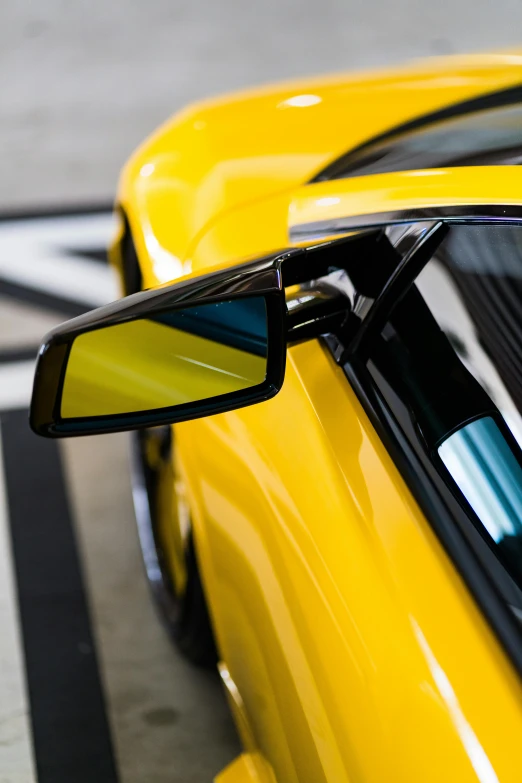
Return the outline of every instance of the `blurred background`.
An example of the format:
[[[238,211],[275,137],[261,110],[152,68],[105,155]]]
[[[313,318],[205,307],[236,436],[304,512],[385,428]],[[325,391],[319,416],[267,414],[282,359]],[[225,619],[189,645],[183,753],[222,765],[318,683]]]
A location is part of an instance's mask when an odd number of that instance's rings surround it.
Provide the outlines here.
[[[165,119],[191,101],[223,92],[280,79],[351,69],[377,68],[415,58],[516,47],[522,25],[521,0],[369,0],[365,3],[352,0],[194,0],[183,3],[172,0],[2,0],[0,7],[0,547],[0,782],[5,783],[116,783],[164,783],[208,781],[240,750],[217,675],[193,669],[176,653],[155,614],[143,573],[132,506],[126,434],[57,443],[34,438],[26,424],[36,348],[44,333],[59,321],[117,296],[103,252],[112,230],[111,213],[10,220],[17,211],[35,212],[86,205],[110,205],[122,165],[136,146]]]
[[[124,0],[3,0],[0,7],[0,144],[1,165],[0,208],[65,202],[107,200],[113,196],[119,169],[135,146],[162,121],[190,101],[221,92],[279,79],[338,70],[383,66],[413,58],[516,46],[522,24],[521,0],[370,0],[361,3],[354,0],[194,0]]]

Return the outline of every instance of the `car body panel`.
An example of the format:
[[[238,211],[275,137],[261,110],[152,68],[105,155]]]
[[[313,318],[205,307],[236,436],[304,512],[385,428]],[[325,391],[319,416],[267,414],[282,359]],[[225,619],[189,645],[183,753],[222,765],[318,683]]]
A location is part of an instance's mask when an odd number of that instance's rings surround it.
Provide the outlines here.
[[[274,779],[273,775],[263,759],[258,754],[252,753],[243,753],[221,772],[215,779],[215,783],[273,783]]]
[[[407,782],[510,783],[520,780],[519,738],[522,732],[522,692],[519,678],[462,580],[406,486],[344,375],[323,344],[316,340],[289,349],[285,384],[277,397],[260,405],[174,426],[178,473],[186,488],[201,571],[220,653],[238,701],[234,710],[247,753],[257,755],[280,783]],[[522,204],[518,170],[489,170],[487,180],[475,169],[372,176],[306,185],[320,168],[363,140],[413,116],[474,95],[522,82],[522,57],[510,54],[456,59],[385,73],[301,82],[201,104],[168,123],[137,152],[124,171],[118,195],[136,245],[145,288],[189,271],[198,272],[288,246],[289,207],[292,221],[300,224],[328,218],[438,205],[505,202]],[[319,97],[316,103],[280,106],[295,95]],[[320,198],[340,198],[338,203],[316,204]],[[243,761],[229,775],[241,776]]]
[[[257,747],[270,761],[280,781],[384,781],[391,768],[399,781],[489,780],[479,776],[473,764],[491,766],[500,781],[518,780],[519,768],[511,753],[522,725],[521,687],[496,640],[409,494],[341,372],[317,342],[291,348],[285,383],[277,398],[259,407],[177,427],[177,440],[188,477],[190,505],[193,510],[201,560],[221,652],[245,706]]]

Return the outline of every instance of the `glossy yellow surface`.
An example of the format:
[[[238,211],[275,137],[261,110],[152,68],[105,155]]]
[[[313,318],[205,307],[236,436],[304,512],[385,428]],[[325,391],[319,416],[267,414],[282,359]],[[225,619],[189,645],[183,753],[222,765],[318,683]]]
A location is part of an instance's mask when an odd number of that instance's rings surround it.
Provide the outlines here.
[[[156,285],[190,271],[194,247],[216,221],[238,208],[286,193],[288,203],[291,192],[348,149],[371,136],[418,115],[481,93],[517,84],[522,80],[522,53],[429,60],[411,67],[372,73],[350,74],[297,81],[210,100],[189,107],[169,121],[142,145],[126,165],[121,178],[118,199],[126,213],[142,265],[145,287]],[[217,256],[212,263],[221,263]],[[237,232],[244,234],[240,224]]]
[[[140,319],[80,334],[73,343],[66,370],[61,405],[61,414],[63,418],[111,415],[149,410],[189,403],[242,390],[262,383],[266,375],[266,357],[261,357],[148,319]]]
[[[521,777],[522,693],[520,682],[486,622],[410,494],[341,371],[316,340],[290,349],[285,383],[279,395],[267,403],[175,426],[176,449],[185,483],[203,578],[222,659],[237,694],[236,715],[247,752],[261,759],[279,783],[519,783]],[[134,155],[124,172],[119,193],[135,239],[146,287],[191,269],[196,272],[288,245],[289,205],[298,205],[299,220],[317,220],[318,188],[331,195],[333,187],[304,184],[316,171],[350,147],[404,119],[473,95],[522,81],[522,58],[515,54],[454,59],[380,74],[342,76],[270,88],[193,107],[165,126]],[[522,203],[522,188],[516,197],[517,172],[508,168],[415,177],[365,178],[332,184],[343,197],[343,210],[385,211],[386,203],[426,204],[440,186],[438,199],[460,200],[508,196]],[[227,773],[231,781],[242,780],[244,761]]]
[[[161,439],[157,430],[152,430],[147,433],[147,463],[157,471],[158,479],[156,486],[155,502],[157,531],[162,550],[169,561],[173,585],[177,595],[183,595],[186,587],[187,574],[185,557],[190,529],[190,511],[186,495],[186,483],[183,478],[181,461],[177,449],[172,459],[166,460],[162,458],[159,450]]]
[[[242,754],[220,774],[215,779],[215,783],[273,783],[274,779],[272,775],[268,772],[262,759],[258,754],[247,754]]]
[[[290,202],[288,217],[289,228],[304,228],[317,222],[326,222],[347,216],[354,217],[379,214],[421,208],[472,205],[515,205],[521,203],[522,169],[518,166],[490,166],[486,170],[482,167],[468,167],[382,174],[324,182],[305,186],[295,191]]]

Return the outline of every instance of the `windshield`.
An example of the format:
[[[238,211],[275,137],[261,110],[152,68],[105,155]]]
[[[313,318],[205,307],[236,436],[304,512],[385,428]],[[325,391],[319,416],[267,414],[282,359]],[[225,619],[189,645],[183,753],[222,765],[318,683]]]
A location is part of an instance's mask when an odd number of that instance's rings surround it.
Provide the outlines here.
[[[518,165],[522,159],[522,105],[518,103],[492,109],[477,111],[435,122],[427,121],[417,129],[387,135],[386,140],[370,143],[346,155],[331,178],[340,178],[424,169],[485,165]]]

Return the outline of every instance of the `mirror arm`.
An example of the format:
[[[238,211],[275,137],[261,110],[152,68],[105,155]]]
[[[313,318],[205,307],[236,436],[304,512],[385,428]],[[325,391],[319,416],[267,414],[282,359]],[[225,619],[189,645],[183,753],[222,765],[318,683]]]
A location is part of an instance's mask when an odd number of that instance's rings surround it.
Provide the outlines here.
[[[341,239],[329,240],[306,248],[300,251],[293,250],[282,261],[281,268],[283,287],[288,287],[324,277],[334,270],[343,269],[355,275],[359,278],[368,267],[372,270],[372,279],[378,273],[375,262],[378,258],[381,267],[383,257],[395,256],[395,252],[390,242],[381,229],[372,229],[363,231]]]
[[[337,288],[325,282],[320,282],[309,288],[303,288],[287,296],[286,302],[287,306],[286,322],[287,326],[287,344],[290,345],[317,338],[321,335],[331,333],[337,334],[343,330],[349,319],[351,312],[351,307],[348,298]]]

